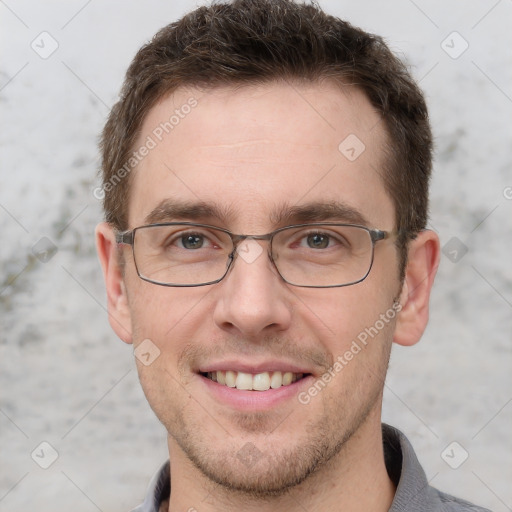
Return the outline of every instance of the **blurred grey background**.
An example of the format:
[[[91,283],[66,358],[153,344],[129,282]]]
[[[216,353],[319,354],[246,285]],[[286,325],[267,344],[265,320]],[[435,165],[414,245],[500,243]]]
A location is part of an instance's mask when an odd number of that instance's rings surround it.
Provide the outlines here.
[[[94,248],[93,229],[102,218],[100,204],[91,191],[97,186],[97,137],[116,98],[126,69],[136,50],[160,28],[199,4],[191,1],[150,1],[74,0],[66,2],[0,0],[0,104],[2,125],[0,167],[0,511],[95,511],[126,512],[142,500],[148,480],[167,456],[164,430],[150,411],[138,383],[131,347],[117,340],[107,322],[104,287]],[[427,96],[436,140],[436,162],[432,190],[430,227],[440,234],[444,253],[433,293],[430,325],[421,343],[411,348],[394,347],[385,393],[384,420],[402,429],[411,439],[432,485],[499,512],[512,510],[512,265],[512,143],[512,0],[409,0],[373,1],[321,0],[319,4],[329,12],[385,37],[392,49],[407,61]]]

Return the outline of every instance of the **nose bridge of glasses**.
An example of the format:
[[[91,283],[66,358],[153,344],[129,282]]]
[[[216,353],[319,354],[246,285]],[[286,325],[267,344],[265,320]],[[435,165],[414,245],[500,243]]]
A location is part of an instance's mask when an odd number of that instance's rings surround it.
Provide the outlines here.
[[[238,234],[231,234],[231,238],[235,244],[241,243],[240,242],[248,239],[257,240],[269,240],[273,237],[274,233],[272,232],[273,233],[269,233],[260,235]]]
[[[262,247],[251,248],[250,246],[244,247],[239,245],[247,241],[254,241],[254,243],[259,245],[257,241],[259,240],[263,241],[267,241],[271,244],[274,233],[272,232],[267,234],[257,235],[235,234],[230,234],[233,246],[230,254],[229,255],[229,262],[228,266],[230,266],[237,257],[242,253],[242,258],[247,262],[253,260],[254,256],[261,254],[263,251]],[[271,262],[274,263],[274,258],[271,252],[271,245],[269,245],[267,254]]]
[[[266,234],[258,235],[236,234],[230,234],[233,245],[233,253],[235,253],[237,249],[240,244],[247,240],[251,240],[258,241],[256,240],[268,241],[270,242],[272,240],[274,233],[268,233]]]

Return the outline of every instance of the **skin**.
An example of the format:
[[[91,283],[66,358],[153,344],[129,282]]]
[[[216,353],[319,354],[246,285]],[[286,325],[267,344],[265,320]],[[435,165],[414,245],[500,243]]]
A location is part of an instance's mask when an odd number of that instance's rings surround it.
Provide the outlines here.
[[[410,346],[419,340],[427,324],[429,295],[439,259],[439,241],[434,232],[424,231],[411,243],[404,285],[399,280],[397,250],[391,239],[376,243],[373,270],[361,284],[329,289],[308,289],[288,285],[278,276],[266,254],[267,242],[259,242],[265,251],[251,264],[239,257],[224,280],[215,285],[191,288],[160,287],[138,278],[129,246],[122,246],[126,267],[122,273],[112,228],[103,223],[97,227],[97,246],[106,281],[110,322],[118,337],[136,347],[148,337],[160,350],[160,356],[148,367],[137,361],[141,384],[153,410],[168,430],[172,493],[169,510],[297,510],[298,502],[307,510],[388,511],[395,491],[384,466],[381,430],[382,391],[392,342]],[[215,224],[236,233],[263,234],[279,227],[271,222],[274,210],[312,202],[343,201],[363,214],[371,228],[394,230],[394,207],[376,170],[383,167],[383,147],[388,143],[383,124],[362,92],[327,83],[292,86],[278,83],[234,89],[226,87],[206,91],[179,89],[156,105],[145,119],[140,136],[140,143],[163,121],[193,95],[199,103],[140,163],[132,177],[128,215],[130,229],[145,224],[145,217],[164,199],[211,202],[231,213],[224,218],[179,219]],[[363,331],[390,309],[396,298],[401,304],[401,311],[306,406],[294,398],[264,410],[241,410],[221,402],[210,393],[197,371],[207,363],[228,358],[247,361],[280,360],[306,365],[316,381]],[[337,148],[349,134],[355,134],[367,147],[352,163]],[[244,447],[259,455],[255,462],[248,463],[237,456]],[[297,386],[297,393],[308,389],[311,383]]]

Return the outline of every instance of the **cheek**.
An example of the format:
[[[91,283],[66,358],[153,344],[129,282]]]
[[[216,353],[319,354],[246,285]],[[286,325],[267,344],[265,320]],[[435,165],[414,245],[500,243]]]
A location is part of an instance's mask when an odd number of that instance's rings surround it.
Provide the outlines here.
[[[392,327],[392,321],[397,313],[393,310],[394,288],[397,287],[385,282],[376,283],[368,279],[364,281],[348,287],[309,291],[303,294],[295,310],[299,323],[307,323],[318,339],[322,340],[331,354],[335,356],[345,351],[354,339],[363,338],[366,330],[373,327],[376,323],[379,331],[389,331]],[[381,315],[385,315],[385,324],[381,325]]]
[[[186,385],[191,375],[179,364],[181,355],[193,344],[206,344],[212,336],[211,312],[205,310],[207,301],[205,298],[209,291],[208,287],[184,289],[164,287],[145,282],[137,278],[139,282],[131,283],[135,287],[131,288],[133,299],[130,303],[134,349],[140,379],[146,395],[151,395],[150,403],[166,396],[172,400],[183,392],[180,386]],[[153,362],[147,366],[148,359]]]
[[[311,296],[303,301],[308,306],[302,316],[309,323],[308,330],[316,334],[318,340],[331,357],[332,364],[327,377],[330,381],[328,385],[329,391],[322,396],[326,407],[334,411],[347,408],[348,403],[357,409],[357,404],[374,403],[381,392],[388,364],[397,312],[393,305],[394,296],[388,283],[375,288],[375,283],[368,281],[350,287],[328,290],[333,293],[329,296],[319,294],[315,302]]]
[[[162,353],[151,365],[146,366],[137,360],[137,366],[140,383],[143,391],[148,403],[155,414],[164,425],[169,432],[178,432],[183,429],[184,421],[184,415],[189,406],[187,399],[189,395],[183,393],[183,386],[176,377],[176,373],[172,365],[167,359],[166,354]]]
[[[177,288],[160,286],[144,281],[137,276],[135,272],[126,276],[129,304],[131,314],[135,343],[148,337],[154,339],[155,343],[165,345],[166,340],[172,340],[181,329],[192,327],[193,321],[197,311],[201,306],[204,298],[209,291],[207,287],[201,288]]]
[[[331,335],[327,342],[326,348],[332,356],[332,365],[329,371],[331,392],[326,395],[334,411],[351,403],[356,410],[359,404],[366,404],[374,401],[381,392],[388,365],[397,313],[393,306],[392,299],[369,300],[365,293],[360,297],[355,293],[349,302],[340,303],[338,315],[333,314],[331,321],[335,335]]]

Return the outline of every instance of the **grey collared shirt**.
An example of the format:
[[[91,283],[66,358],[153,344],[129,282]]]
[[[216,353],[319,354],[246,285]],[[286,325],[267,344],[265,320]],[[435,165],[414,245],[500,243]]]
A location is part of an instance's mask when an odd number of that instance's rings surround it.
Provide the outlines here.
[[[389,512],[490,512],[490,511],[444,493],[430,486],[423,470],[410,443],[403,433],[393,427],[383,424],[383,438],[386,468],[397,489]],[[146,498],[141,506],[135,508],[132,512],[159,512],[160,505],[169,499],[170,491],[170,481],[169,462],[166,462],[151,481]]]

